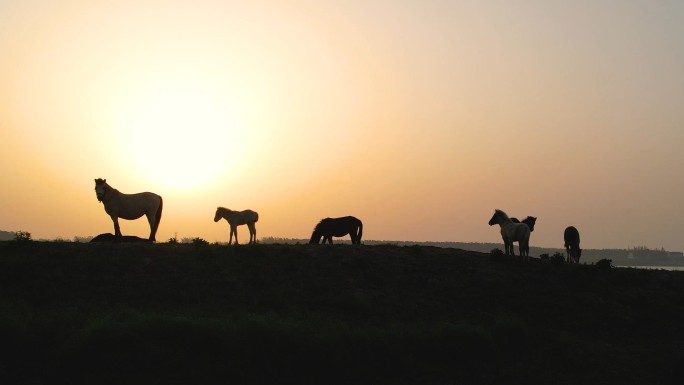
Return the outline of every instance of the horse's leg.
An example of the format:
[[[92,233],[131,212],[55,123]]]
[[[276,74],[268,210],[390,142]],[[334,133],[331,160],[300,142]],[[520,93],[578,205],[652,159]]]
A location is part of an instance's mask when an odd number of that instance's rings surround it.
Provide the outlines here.
[[[119,218],[115,216],[111,216],[114,226],[115,234],[116,237],[121,237],[122,235],[119,224],[118,219]]]
[[[229,236],[229,245],[233,244],[232,243],[233,232],[234,230],[234,226],[230,225]]]
[[[519,244],[520,258],[523,262],[528,260],[526,250],[526,246],[524,242],[523,241],[519,241]]]
[[[154,215],[149,214],[146,214],[147,219],[150,226],[150,233],[149,240],[153,242],[157,241],[156,240],[155,238],[157,229],[157,224]]]
[[[255,224],[254,222],[250,222],[248,225],[250,233],[250,240],[249,242],[250,244],[256,242],[256,231]]]
[[[237,245],[239,244],[238,240],[238,236],[237,231],[238,226],[237,225],[233,227],[232,231],[234,232],[235,238],[235,244]]]

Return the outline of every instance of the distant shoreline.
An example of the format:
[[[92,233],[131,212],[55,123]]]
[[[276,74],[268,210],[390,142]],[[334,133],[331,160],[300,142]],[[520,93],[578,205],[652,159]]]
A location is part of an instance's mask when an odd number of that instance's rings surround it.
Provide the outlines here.
[[[627,266],[618,265],[615,267],[626,268],[644,269],[651,270],[656,270],[679,271],[684,271],[684,265],[669,266],[663,265],[655,265],[639,266],[637,265]]]

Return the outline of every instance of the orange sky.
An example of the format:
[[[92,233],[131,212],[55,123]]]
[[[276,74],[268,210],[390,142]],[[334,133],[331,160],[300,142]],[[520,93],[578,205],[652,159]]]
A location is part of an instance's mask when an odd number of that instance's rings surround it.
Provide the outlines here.
[[[500,242],[499,230],[486,224],[496,207],[520,218],[530,214],[540,218],[530,244],[561,248],[563,228],[573,224],[581,231],[583,248],[647,247],[684,251],[684,180],[682,176],[684,132],[684,3],[677,1],[328,1],[63,1],[0,1],[0,126],[3,174],[0,196],[0,230],[27,230],[36,238],[70,238],[114,231],[94,192],[94,178],[103,178],[123,192],[152,191],[164,196],[164,213],[157,239],[192,237],[227,241],[228,225],[211,221],[216,206],[259,211],[258,236],[307,238],[316,222],[326,216],[355,215],[364,221],[364,238],[386,240]],[[148,235],[145,220],[121,222],[124,234]],[[240,240],[247,240],[247,228],[239,228]]]

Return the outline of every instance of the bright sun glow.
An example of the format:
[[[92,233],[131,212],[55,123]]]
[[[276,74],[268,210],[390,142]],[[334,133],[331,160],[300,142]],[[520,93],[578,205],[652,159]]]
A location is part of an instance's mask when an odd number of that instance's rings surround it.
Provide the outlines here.
[[[214,94],[207,88],[177,86],[172,89],[167,88],[150,93],[140,100],[138,105],[132,107],[128,120],[130,159],[134,167],[142,176],[167,187],[179,190],[190,190],[202,187],[229,171],[240,147],[240,128],[231,112],[229,103]]]

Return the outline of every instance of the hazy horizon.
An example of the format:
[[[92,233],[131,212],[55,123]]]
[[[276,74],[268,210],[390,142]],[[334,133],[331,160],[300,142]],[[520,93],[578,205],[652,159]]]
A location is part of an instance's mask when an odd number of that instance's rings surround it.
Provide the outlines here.
[[[248,2],[206,0],[188,1],[126,0],[118,2],[29,0],[0,2],[0,130],[3,144],[0,159],[4,173],[0,197],[0,231],[28,231],[36,238],[53,239],[113,232],[113,224],[94,194],[94,178],[104,178],[123,193],[151,191],[164,197],[164,212],[156,240],[199,236],[211,242],[228,240],[228,223],[211,221],[217,206],[258,211],[257,237],[307,238],[320,218],[354,215],[364,222],[364,239],[501,243],[499,227],[486,225],[496,208],[518,218],[539,217],[530,246],[563,247],[563,230],[571,224],[580,230],[583,249],[644,247],[684,251],[684,179],[682,175],[684,131],[684,3],[677,1],[425,1],[421,2],[367,1],[259,0]],[[119,221],[124,234],[146,237],[150,231],[146,220]],[[247,243],[247,227],[238,228],[240,242]]]

